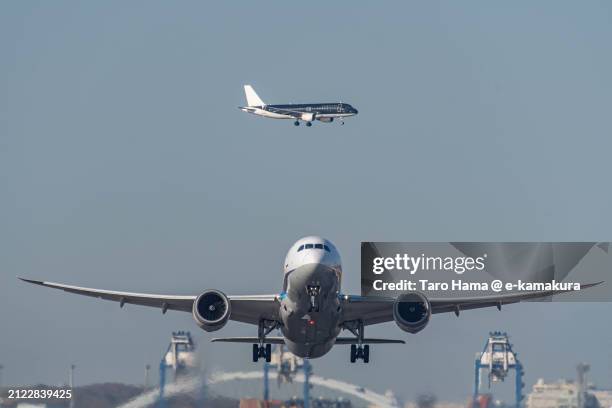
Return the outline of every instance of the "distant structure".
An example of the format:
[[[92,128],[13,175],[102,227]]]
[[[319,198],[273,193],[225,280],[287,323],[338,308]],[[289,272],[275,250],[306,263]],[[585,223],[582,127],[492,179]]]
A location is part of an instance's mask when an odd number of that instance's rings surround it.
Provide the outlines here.
[[[586,404],[586,386],[587,388],[586,379],[586,373],[589,371],[590,367],[588,364],[583,363],[579,363],[576,368],[577,370],[577,408],[585,408]]]
[[[272,355],[271,362],[264,364],[264,386],[263,401],[267,402],[270,401],[269,382],[269,373],[271,369],[277,369],[277,385],[279,388],[282,383],[292,383],[294,378],[298,373],[300,369],[304,371],[303,394],[303,399],[300,406],[306,408],[310,408],[310,391],[311,387],[310,380],[312,373],[312,367],[308,360],[303,359],[296,356],[291,353],[284,350],[284,345],[278,345]]]
[[[189,331],[179,331],[172,333],[171,341],[164,357],[162,360],[163,366],[172,370],[174,377],[174,381],[179,376],[185,373],[190,369],[195,368],[197,364],[197,360],[195,352],[196,348]]]
[[[489,333],[489,337],[482,352],[476,354],[475,365],[475,373],[474,392],[472,400],[472,406],[482,408],[489,404],[492,383],[496,383],[503,382],[511,369],[515,369],[515,408],[520,408],[524,397],[523,392],[524,384],[522,379],[524,374],[523,366],[518,359],[518,354],[514,352],[508,336],[505,332],[496,331]],[[487,370],[488,374],[487,393],[482,393],[482,371]]]
[[[69,371],[69,387],[72,391],[72,396],[73,396],[70,400],[69,406],[70,408],[74,408],[74,399],[75,401],[74,394],[74,373],[76,366],[75,364],[71,364]]]
[[[268,369],[273,367],[277,369],[277,387],[284,383],[291,383],[304,363],[304,359],[300,358],[285,350],[285,345],[279,345],[272,354],[271,361],[268,365]]]
[[[285,401],[277,400],[268,401],[264,405],[264,402],[253,398],[244,398],[240,400],[239,408],[303,408],[303,400],[295,397]],[[350,400],[339,398],[337,399],[320,397],[312,400],[312,408],[351,408],[352,406]]]
[[[181,376],[186,374],[191,370],[197,367],[196,347],[189,332],[185,331],[173,332],[169,346],[160,363],[160,388],[158,407],[163,408],[165,407],[164,389],[167,381],[167,371],[171,369],[173,377],[172,380],[175,381]]]
[[[312,374],[308,381],[314,385],[348,394],[358,399],[368,403],[368,407],[387,408],[399,408],[400,405],[392,392],[387,392],[383,395],[375,392],[362,386],[348,383],[337,379],[320,377]],[[264,373],[260,371],[252,371],[250,372],[219,372],[215,373],[209,377],[207,384],[212,385],[218,384],[230,381],[249,380],[258,380],[264,378]],[[300,402],[298,405],[289,405],[288,408],[303,407],[303,400],[297,398],[289,400],[293,403]],[[310,408],[317,408],[317,404],[320,399],[309,398]],[[304,382],[305,378],[302,373],[298,373],[293,380],[296,382]],[[255,403],[252,401],[259,401],[260,406],[265,406],[264,401],[250,399],[244,403]],[[459,408],[461,407],[446,405],[440,405],[439,408]],[[271,408],[277,400],[266,401]],[[273,377],[277,375],[276,371],[270,370],[269,375]],[[334,401],[345,401],[342,398],[338,398]]]
[[[150,384],[149,383],[150,370],[151,366],[148,364],[145,365],[144,374],[144,378],[143,385],[145,390],[149,388]]]
[[[612,407],[612,390],[601,390],[586,381],[586,374],[590,368],[587,364],[581,363],[577,365],[577,381],[565,380],[561,380],[551,383],[546,383],[541,378],[533,385],[531,393],[528,394],[526,402],[526,408],[606,408]]]

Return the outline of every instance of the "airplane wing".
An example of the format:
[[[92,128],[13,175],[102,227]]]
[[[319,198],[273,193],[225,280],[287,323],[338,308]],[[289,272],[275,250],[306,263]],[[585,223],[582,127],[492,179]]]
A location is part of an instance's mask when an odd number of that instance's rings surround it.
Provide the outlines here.
[[[270,106],[266,106],[266,110],[270,112],[285,115],[291,116],[297,119],[300,119],[307,112],[303,112],[286,109],[283,109]],[[317,112],[313,112],[311,113],[315,113]]]
[[[501,310],[502,305],[517,303],[522,301],[545,298],[553,295],[573,291],[571,290],[552,290],[548,291],[536,291],[498,295],[489,295],[474,297],[448,298],[437,299],[433,298],[428,299],[430,303],[432,314],[452,312],[459,316],[460,311],[489,307],[496,307]],[[377,324],[394,320],[393,315],[393,307],[395,299],[391,297],[357,296],[345,296],[343,308],[344,312],[343,321],[348,322],[358,320],[362,320],[365,325]],[[581,290],[598,285],[604,282],[599,282],[581,285]]]
[[[198,296],[186,295],[166,295],[113,291],[81,287],[37,280],[18,278],[22,281],[38,285],[61,290],[72,293],[118,302],[122,308],[125,304],[132,304],[160,308],[164,314],[168,310],[182,311],[191,313],[194,302]],[[277,295],[256,295],[254,296],[228,296],[231,306],[230,320],[258,325],[259,319],[278,320],[278,304]]]

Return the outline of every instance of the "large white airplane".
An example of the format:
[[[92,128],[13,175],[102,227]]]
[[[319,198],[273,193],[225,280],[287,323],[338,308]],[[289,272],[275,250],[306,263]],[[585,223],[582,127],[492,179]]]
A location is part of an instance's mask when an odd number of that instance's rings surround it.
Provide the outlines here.
[[[351,345],[350,361],[363,360],[366,364],[370,359],[369,344],[401,343],[405,341],[364,337],[365,326],[393,321],[405,332],[416,333],[424,329],[428,323],[432,314],[452,312],[458,316],[460,311],[488,307],[497,307],[500,311],[502,305],[551,296],[565,291],[544,291],[450,299],[446,298],[440,299],[428,298],[420,292],[405,293],[396,298],[344,295],[341,290],[342,269],[340,256],[335,246],[328,240],[315,236],[299,239],[290,249],[285,259],[282,290],[279,294],[244,296],[227,296],[221,291],[212,289],[203,291],[200,295],[187,296],[148,294],[102,290],[21,278],[23,281],[69,292],[119,302],[120,307],[131,304],[160,308],[164,314],[168,309],[191,313],[197,325],[204,330],[210,332],[223,328],[229,320],[250,324],[258,327],[258,335],[253,337],[215,338],[212,342],[253,343],[253,362],[262,357],[269,361],[271,357],[271,344],[285,344],[291,352],[300,357],[315,358],[323,356],[336,344]],[[351,332],[354,337],[338,337],[343,329]],[[274,329],[279,329],[282,336],[268,336]],[[581,285],[584,289],[596,284]]]
[[[338,120],[344,125],[344,118],[356,115],[359,112],[349,104],[339,102],[335,103],[284,104],[272,105],[265,104],[250,85],[244,85],[247,106],[239,107],[242,111],[264,117],[276,119],[289,119],[294,120],[294,125],[299,127],[300,121],[304,121],[308,127],[312,126],[312,122],[315,120],[328,123]]]

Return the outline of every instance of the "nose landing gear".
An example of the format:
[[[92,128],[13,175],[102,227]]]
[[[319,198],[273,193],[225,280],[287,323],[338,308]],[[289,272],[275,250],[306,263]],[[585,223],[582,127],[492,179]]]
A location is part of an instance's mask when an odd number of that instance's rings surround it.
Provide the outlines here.
[[[311,285],[307,286],[307,293],[310,298],[310,305],[309,312],[318,312],[319,310],[318,298],[320,291],[320,286],[318,285]]]
[[[294,126],[299,126],[300,124],[300,123],[297,119],[294,123]]]

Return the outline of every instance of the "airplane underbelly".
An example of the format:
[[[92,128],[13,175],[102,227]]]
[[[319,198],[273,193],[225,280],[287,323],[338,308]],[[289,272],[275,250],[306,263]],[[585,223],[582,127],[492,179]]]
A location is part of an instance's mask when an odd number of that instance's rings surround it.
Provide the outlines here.
[[[266,111],[261,111],[263,112],[259,113],[261,115],[269,118],[280,119],[294,119],[292,116],[288,115],[280,114],[272,112]]]
[[[334,344],[335,340],[333,339],[326,342],[319,343],[313,344],[306,344],[299,342],[295,342],[285,338],[285,343],[290,352],[299,357],[304,358],[317,358],[322,356],[326,354],[330,351]]]
[[[300,357],[316,358],[326,354],[332,347],[340,331],[338,327],[339,320],[333,316],[326,314],[319,313],[310,315],[311,320],[302,319],[298,319],[291,317],[287,319],[285,325],[282,330],[285,338],[285,342],[293,353]]]
[[[281,303],[281,317],[283,321],[282,331],[288,346],[293,353],[301,357],[308,357],[313,358],[321,356],[329,351],[340,331],[340,310],[338,296],[338,279],[336,274],[328,267],[316,264],[309,264],[290,272],[287,296]],[[314,287],[318,288],[318,293],[314,302],[311,295]]]

